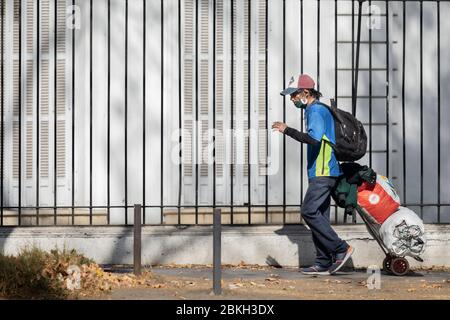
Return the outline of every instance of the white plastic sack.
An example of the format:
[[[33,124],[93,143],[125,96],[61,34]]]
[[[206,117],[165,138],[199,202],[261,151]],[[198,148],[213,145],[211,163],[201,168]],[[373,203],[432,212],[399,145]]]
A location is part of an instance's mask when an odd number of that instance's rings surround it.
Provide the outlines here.
[[[425,231],[423,222],[417,214],[408,208],[400,206],[399,209],[383,222],[380,228],[380,235],[383,242],[387,248],[391,250],[396,254],[400,256],[409,256],[413,257],[422,255],[425,249],[426,240],[425,235]]]

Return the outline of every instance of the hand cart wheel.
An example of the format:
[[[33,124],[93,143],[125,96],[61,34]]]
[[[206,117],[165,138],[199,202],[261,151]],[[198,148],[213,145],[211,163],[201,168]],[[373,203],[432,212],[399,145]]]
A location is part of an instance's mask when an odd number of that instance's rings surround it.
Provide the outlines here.
[[[383,263],[383,269],[385,272],[392,273],[391,266],[392,266],[392,262],[393,258],[390,256],[388,255],[384,258]]]
[[[400,257],[396,257],[398,258],[393,258],[391,262],[391,271],[394,275],[401,276],[405,275],[408,273],[409,269],[409,263],[406,258]]]

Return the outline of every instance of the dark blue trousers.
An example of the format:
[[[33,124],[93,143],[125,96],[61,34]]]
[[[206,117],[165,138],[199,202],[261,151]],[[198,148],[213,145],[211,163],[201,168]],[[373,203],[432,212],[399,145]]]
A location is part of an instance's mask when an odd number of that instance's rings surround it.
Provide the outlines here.
[[[334,254],[343,252],[347,250],[348,244],[340,238],[332,228],[330,224],[330,208],[331,192],[335,187],[337,182],[337,178],[331,177],[316,177],[310,179],[308,187],[301,210],[302,217],[312,232],[312,237],[316,250],[316,258],[315,265],[325,267],[329,267],[332,263],[332,258]]]

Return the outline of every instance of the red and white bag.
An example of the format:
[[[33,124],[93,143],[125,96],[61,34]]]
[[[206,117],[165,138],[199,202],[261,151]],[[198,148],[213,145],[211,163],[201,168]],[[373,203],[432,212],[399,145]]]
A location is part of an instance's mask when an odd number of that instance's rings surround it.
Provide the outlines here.
[[[400,199],[393,185],[387,177],[381,175],[377,175],[376,183],[371,185],[365,181],[358,189],[358,204],[363,207],[380,225],[400,207]]]

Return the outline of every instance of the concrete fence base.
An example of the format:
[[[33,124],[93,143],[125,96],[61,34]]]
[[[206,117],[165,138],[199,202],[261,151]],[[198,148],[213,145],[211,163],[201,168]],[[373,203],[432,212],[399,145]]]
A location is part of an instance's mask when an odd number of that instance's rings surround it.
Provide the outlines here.
[[[133,227],[100,227],[46,227],[0,228],[0,253],[16,255],[23,247],[35,245],[46,250],[60,248],[75,249],[101,264],[133,264]],[[309,230],[304,225],[287,225],[283,226],[227,226],[222,228],[222,264],[238,264],[242,262],[248,264],[289,266],[294,267],[308,265],[314,261],[314,248]],[[212,264],[213,239],[211,226],[188,226],[184,227],[162,226],[147,226],[142,228],[142,263],[147,265],[164,264]],[[356,250],[350,262],[355,267],[366,267],[373,264],[381,266],[384,255],[373,238],[369,235],[364,225],[334,226],[334,228],[340,236],[354,246]],[[450,267],[450,225],[431,225],[426,225],[427,245],[423,264],[409,258],[412,267]]]

